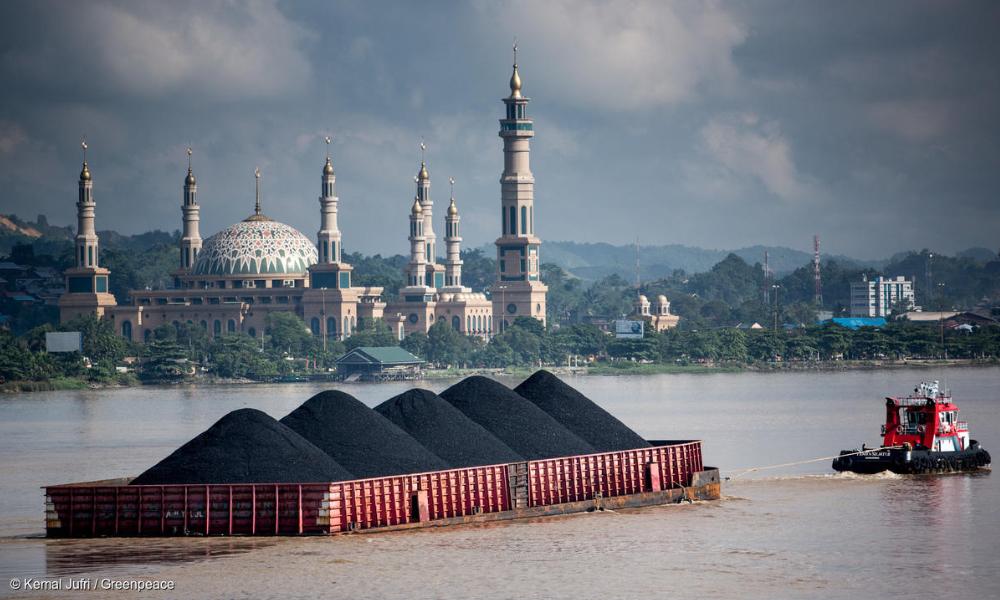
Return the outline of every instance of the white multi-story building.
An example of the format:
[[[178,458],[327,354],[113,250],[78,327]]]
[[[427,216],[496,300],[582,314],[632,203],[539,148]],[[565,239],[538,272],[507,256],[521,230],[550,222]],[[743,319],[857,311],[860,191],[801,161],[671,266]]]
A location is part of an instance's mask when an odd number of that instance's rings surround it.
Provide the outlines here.
[[[915,298],[913,282],[902,276],[890,278],[880,276],[869,280],[865,278],[860,282],[851,283],[851,317],[886,317],[890,315],[894,306],[902,302],[904,310],[911,310],[915,308]]]

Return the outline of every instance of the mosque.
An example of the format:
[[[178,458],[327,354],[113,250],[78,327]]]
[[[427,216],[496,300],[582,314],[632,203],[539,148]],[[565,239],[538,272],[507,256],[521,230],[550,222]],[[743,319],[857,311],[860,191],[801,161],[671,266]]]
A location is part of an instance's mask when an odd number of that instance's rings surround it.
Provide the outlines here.
[[[76,265],[65,271],[65,290],[59,301],[60,319],[64,322],[85,314],[110,319],[123,338],[146,343],[160,324],[199,324],[212,337],[239,332],[257,338],[264,336],[272,312],[295,312],[317,336],[342,340],[371,320],[383,319],[401,339],[415,332],[425,332],[435,323],[444,321],[463,334],[488,338],[508,326],[519,315],[546,321],[546,287],[541,281],[539,255],[541,240],[535,235],[533,215],[533,178],[529,164],[533,122],[527,115],[528,98],[524,96],[515,56],[509,96],[503,99],[506,111],[498,132],[503,141],[504,168],[501,177],[501,232],[495,243],[497,250],[496,281],[485,294],[462,285],[460,216],[453,191],[444,217],[445,264],[438,264],[430,175],[423,159],[416,177],[416,193],[409,215],[410,258],[405,270],[406,284],[394,299],[383,299],[383,288],[352,286],[352,266],[343,261],[334,168],[329,153],[322,168],[319,228],[315,243],[296,229],[266,216],[262,211],[260,170],[256,171],[255,211],[246,218],[203,240],[199,231],[200,215],[196,179],[189,161],[183,188],[180,258],[171,289],[130,291],[128,303],[120,306],[109,292],[109,270],[100,266],[99,242],[95,227],[96,206],[85,143],[77,206]]]

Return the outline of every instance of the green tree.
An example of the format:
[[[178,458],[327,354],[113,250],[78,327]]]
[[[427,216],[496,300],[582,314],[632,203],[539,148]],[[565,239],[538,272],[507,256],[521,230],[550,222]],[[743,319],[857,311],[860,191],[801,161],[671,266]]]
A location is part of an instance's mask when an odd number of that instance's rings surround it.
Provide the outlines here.
[[[399,345],[404,349],[418,357],[426,359],[427,355],[429,341],[427,334],[420,332],[416,332],[407,335]]]
[[[440,367],[463,364],[469,361],[472,348],[469,338],[461,334],[445,321],[441,320],[432,325],[428,333],[427,355],[426,359]]]
[[[166,383],[181,381],[187,377],[191,364],[184,349],[175,340],[167,339],[156,339],[148,347],[148,357],[144,360],[140,373],[140,379],[146,382]]]
[[[304,356],[313,350],[313,335],[302,319],[292,312],[271,312],[267,318],[267,333],[270,337],[269,342],[270,349],[277,357],[286,354],[295,357]]]
[[[278,369],[275,362],[262,353],[256,340],[242,334],[234,334],[220,337],[215,339],[210,349],[211,368],[214,373],[222,377],[234,378],[266,379],[278,375]]]

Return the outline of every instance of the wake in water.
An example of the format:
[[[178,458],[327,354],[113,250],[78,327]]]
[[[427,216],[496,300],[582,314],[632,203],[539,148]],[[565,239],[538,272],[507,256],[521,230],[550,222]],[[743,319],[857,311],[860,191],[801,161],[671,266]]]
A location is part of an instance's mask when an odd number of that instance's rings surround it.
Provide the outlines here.
[[[914,477],[909,475],[902,475],[887,471],[875,474],[860,474],[849,472],[818,474],[778,475],[740,479],[727,479],[727,483],[756,483],[802,481],[828,481],[832,482],[849,480],[854,481],[866,481],[895,480]]]

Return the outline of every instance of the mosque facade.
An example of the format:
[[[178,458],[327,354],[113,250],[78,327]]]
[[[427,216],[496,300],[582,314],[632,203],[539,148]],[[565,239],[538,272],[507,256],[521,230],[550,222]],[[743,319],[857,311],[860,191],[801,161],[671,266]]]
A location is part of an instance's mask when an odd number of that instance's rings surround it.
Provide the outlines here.
[[[343,340],[371,320],[382,319],[402,338],[443,321],[463,334],[487,338],[504,329],[518,316],[529,316],[545,322],[546,286],[541,282],[539,266],[540,239],[535,236],[533,213],[533,178],[528,164],[534,123],[528,116],[515,57],[509,97],[503,99],[506,111],[498,132],[503,141],[504,168],[501,177],[501,234],[497,241],[497,279],[488,291],[474,291],[462,284],[461,220],[453,189],[444,219],[444,261],[438,262],[430,175],[423,159],[416,180],[416,193],[409,211],[410,260],[405,268],[406,284],[395,299],[383,299],[384,288],[352,285],[352,266],[343,261],[334,168],[329,154],[322,168],[319,229],[314,241],[292,227],[266,216],[262,207],[260,170],[255,171],[256,191],[254,213],[203,240],[201,236],[197,183],[190,160],[183,187],[180,257],[171,289],[131,290],[126,304],[118,305],[109,290],[109,270],[100,266],[93,181],[84,146],[84,159],[79,181],[75,266],[65,271],[65,290],[59,301],[61,322],[87,314],[111,320],[120,335],[134,342],[148,342],[156,328],[165,324],[201,325],[211,337],[239,333],[261,339],[268,327],[268,316],[275,312],[295,312],[318,337]]]

